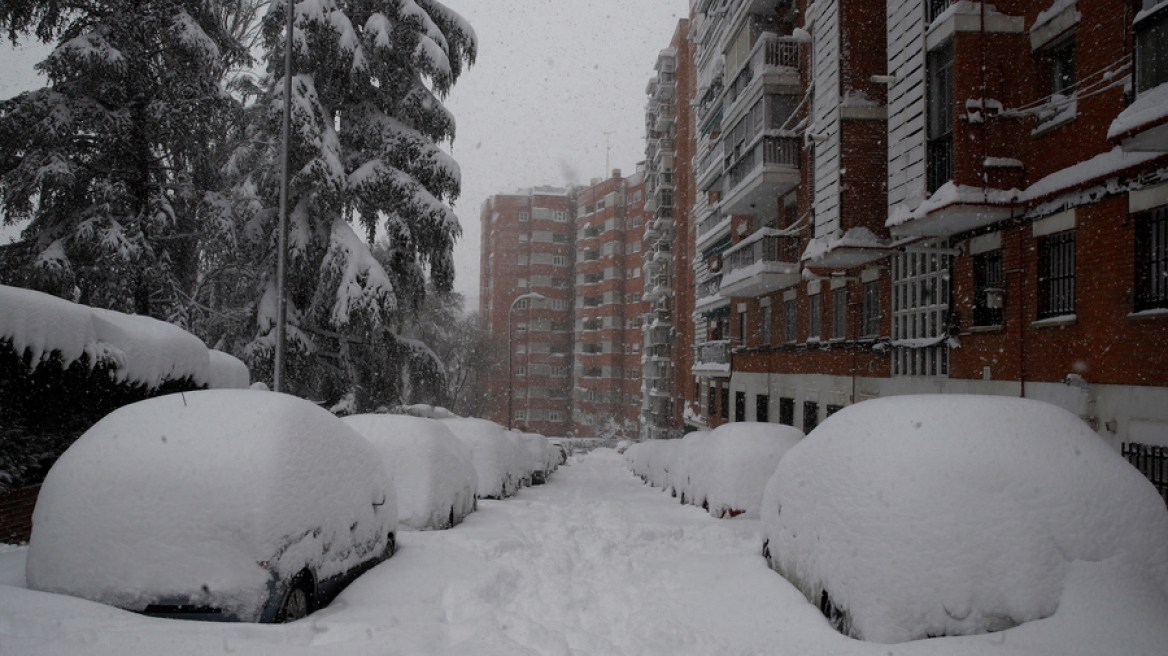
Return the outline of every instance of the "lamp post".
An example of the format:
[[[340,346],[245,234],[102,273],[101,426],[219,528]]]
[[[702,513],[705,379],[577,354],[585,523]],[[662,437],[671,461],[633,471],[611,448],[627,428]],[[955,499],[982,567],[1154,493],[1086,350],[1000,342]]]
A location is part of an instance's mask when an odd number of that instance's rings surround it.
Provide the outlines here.
[[[513,359],[514,347],[512,344],[512,314],[520,300],[543,300],[547,297],[535,292],[530,292],[516,297],[512,302],[508,311],[507,330],[508,366],[508,401],[507,410],[508,414],[507,421],[508,430],[512,428],[513,420]]]

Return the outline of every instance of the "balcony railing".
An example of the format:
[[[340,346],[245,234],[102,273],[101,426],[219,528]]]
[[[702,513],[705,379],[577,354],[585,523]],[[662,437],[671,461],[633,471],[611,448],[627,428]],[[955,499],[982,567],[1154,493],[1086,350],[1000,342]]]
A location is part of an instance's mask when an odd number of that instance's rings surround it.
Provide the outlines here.
[[[696,286],[696,298],[700,299],[717,295],[721,286],[722,275],[718,274],[707,279]]]
[[[697,229],[697,236],[700,237],[710,232],[720,225],[728,220],[727,217],[723,216],[716,212],[699,222]]]
[[[728,277],[737,270],[748,267],[760,262],[777,262],[798,263],[801,255],[798,236],[769,235],[758,239],[747,246],[731,253],[725,257],[726,265],[725,273]]]
[[[780,137],[766,136],[760,140],[729,168],[727,174],[728,180],[726,188],[728,192],[736,187],[741,183],[754,171],[765,166],[780,166],[798,169],[799,164],[800,148],[800,140],[796,137]]]
[[[765,67],[785,67],[796,71],[800,69],[799,42],[792,39],[767,33],[761,36],[756,43],[747,61],[727,89],[725,99],[725,106],[728,107],[733,104],[754,79],[756,72]]]
[[[730,342],[727,340],[706,342],[695,347],[696,352],[695,354],[697,362],[704,365],[717,364],[721,365],[730,363]]]

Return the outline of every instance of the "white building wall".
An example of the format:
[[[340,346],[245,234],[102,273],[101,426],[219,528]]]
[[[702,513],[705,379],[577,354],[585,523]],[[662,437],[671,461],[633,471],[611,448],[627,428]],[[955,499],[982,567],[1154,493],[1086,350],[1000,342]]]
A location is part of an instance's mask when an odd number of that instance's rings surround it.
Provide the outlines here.
[[[888,72],[894,79],[889,89],[888,110],[888,203],[890,210],[900,203],[914,209],[925,197],[925,148],[926,144],[925,121],[926,102],[925,89],[925,36],[926,30],[923,0],[887,0],[887,12],[888,42],[887,47]]]

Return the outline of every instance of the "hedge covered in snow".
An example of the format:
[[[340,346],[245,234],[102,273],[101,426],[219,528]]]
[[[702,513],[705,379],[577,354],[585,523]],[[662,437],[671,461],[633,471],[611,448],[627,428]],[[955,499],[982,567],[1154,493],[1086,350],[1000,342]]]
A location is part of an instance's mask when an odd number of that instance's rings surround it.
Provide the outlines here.
[[[247,368],[230,354],[213,353],[195,336],[172,324],[146,317],[87,307],[36,291],[0,285],[0,491],[38,482],[52,463],[84,430],[114,409],[156,395],[211,386],[247,387]]]

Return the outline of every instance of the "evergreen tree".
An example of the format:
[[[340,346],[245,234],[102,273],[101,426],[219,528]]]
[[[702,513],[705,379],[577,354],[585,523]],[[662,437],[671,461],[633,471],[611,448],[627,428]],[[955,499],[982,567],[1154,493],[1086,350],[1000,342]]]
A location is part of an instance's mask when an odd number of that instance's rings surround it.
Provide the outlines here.
[[[405,371],[403,362],[418,350],[393,336],[394,314],[417,308],[424,298],[427,278],[441,291],[449,290],[453,279],[452,246],[461,229],[450,205],[459,193],[459,167],[438,145],[454,138],[455,121],[440,101],[477,52],[474,32],[462,18],[434,0],[302,0],[295,5],[290,156],[288,302],[288,388],[295,393],[332,404],[357,388],[374,388]],[[240,152],[234,169],[242,174],[236,199],[251,198],[236,222],[265,269],[256,310],[256,332],[248,353],[261,371],[270,366],[274,352],[276,302],[275,257],[280,149],[278,139],[283,98],[284,2],[272,2],[263,30],[268,57],[269,91],[262,103],[267,113],[250,148]],[[389,242],[383,267],[349,225],[354,221],[370,240],[382,228]],[[365,404],[393,401],[368,398]]]
[[[0,8],[0,23],[13,41],[28,33],[57,46],[39,68],[48,78],[49,86],[0,103],[0,213],[8,223],[28,222],[19,245],[0,254],[0,269],[5,281],[38,288],[88,304],[185,322],[183,309],[197,278],[201,228],[209,208],[207,193],[218,184],[218,168],[207,160],[222,132],[222,121],[237,105],[220,85],[225,68],[247,59],[247,53],[224,31],[209,0],[6,0]]]

